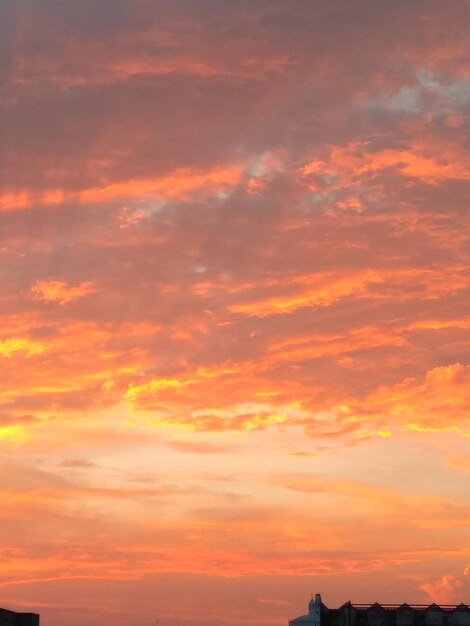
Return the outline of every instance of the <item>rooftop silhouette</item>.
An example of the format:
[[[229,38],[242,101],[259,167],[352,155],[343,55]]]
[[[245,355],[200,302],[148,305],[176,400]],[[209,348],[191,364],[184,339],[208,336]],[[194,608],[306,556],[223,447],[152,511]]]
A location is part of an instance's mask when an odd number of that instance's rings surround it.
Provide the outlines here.
[[[0,608],[0,626],[39,626],[40,620],[39,614],[33,613],[22,613]]]
[[[293,619],[289,621],[289,626],[470,626],[470,607],[464,604],[454,605],[438,605],[433,603],[428,605],[401,603],[403,604],[356,604],[349,601],[338,608],[330,609],[322,602],[320,593],[310,600],[308,607],[308,613]]]

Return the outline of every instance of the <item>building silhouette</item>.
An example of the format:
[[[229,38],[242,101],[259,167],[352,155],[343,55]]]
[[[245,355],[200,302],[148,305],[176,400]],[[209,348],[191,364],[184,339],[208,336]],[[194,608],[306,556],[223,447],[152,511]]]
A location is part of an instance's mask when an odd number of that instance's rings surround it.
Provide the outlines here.
[[[289,621],[289,626],[470,626],[470,606],[463,604],[455,605],[377,604],[355,604],[348,602],[335,609],[330,609],[322,603],[320,594],[316,594],[309,603],[307,614],[296,618]]]
[[[0,626],[39,626],[40,618],[39,614],[33,613],[20,613],[1,608],[0,609]]]

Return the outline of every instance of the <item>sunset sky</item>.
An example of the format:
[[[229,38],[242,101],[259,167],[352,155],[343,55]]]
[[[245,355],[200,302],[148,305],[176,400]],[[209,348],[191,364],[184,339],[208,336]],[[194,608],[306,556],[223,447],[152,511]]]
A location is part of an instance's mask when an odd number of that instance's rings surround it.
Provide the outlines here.
[[[263,626],[286,626],[287,620],[305,612],[311,593],[320,592],[328,607],[351,601],[470,603],[470,37],[470,4],[459,0],[0,0],[0,607],[41,613],[42,626]]]

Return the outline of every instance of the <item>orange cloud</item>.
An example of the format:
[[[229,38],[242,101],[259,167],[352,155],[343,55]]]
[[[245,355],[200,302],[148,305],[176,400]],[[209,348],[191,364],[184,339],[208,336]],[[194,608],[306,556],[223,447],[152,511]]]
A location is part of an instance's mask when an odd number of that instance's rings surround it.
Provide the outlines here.
[[[61,305],[67,304],[79,298],[93,293],[95,289],[92,282],[83,282],[78,285],[70,285],[63,281],[51,280],[40,280],[35,283],[31,289],[34,298],[47,303],[57,303]]]
[[[235,186],[239,182],[241,175],[241,168],[237,166],[216,168],[207,172],[196,172],[189,170],[177,170],[166,176],[158,179],[140,180],[133,180],[105,185],[92,189],[85,190],[80,193],[80,201],[87,203],[100,202],[124,198],[142,198],[148,196],[155,196],[170,199],[187,199],[191,193],[201,190],[206,193],[210,193]]]
[[[445,273],[428,269],[381,270],[369,269],[360,272],[325,273],[302,276],[274,284],[274,288],[285,293],[264,299],[230,305],[229,311],[256,317],[263,317],[279,314],[288,314],[305,307],[326,307],[343,298],[351,296],[379,299],[414,299],[419,294],[427,298],[441,297],[443,293],[466,289],[470,283],[470,279],[463,266],[457,266],[450,271],[449,267]],[[408,286],[406,290],[400,290],[404,285]]]
[[[461,454],[453,453],[448,456],[446,460],[446,466],[452,469],[454,469],[460,472],[470,472],[470,457]]]
[[[192,193],[201,192],[208,195],[231,188],[237,185],[241,179],[242,169],[238,166],[219,167],[203,172],[186,169],[178,169],[161,178],[135,179],[112,183],[105,183],[97,187],[84,189],[73,194],[74,201],[86,204],[91,204],[107,202],[115,200],[142,199],[153,197],[171,200],[188,200]],[[0,210],[20,210],[32,207],[36,204],[50,205],[62,204],[69,194],[66,190],[56,189],[50,189],[37,194],[26,190],[4,192],[0,197]]]
[[[45,349],[45,344],[22,337],[12,337],[4,340],[0,340],[0,356],[4,356],[9,357],[16,353],[25,353],[29,356],[41,354]]]
[[[468,420],[468,408],[470,404],[470,367],[459,363],[455,363],[451,365],[438,367],[428,371],[421,381],[414,378],[407,379],[396,385],[389,387],[384,386],[371,393],[364,403],[355,403],[345,409],[344,420],[372,421],[376,420],[380,423],[405,427],[411,430],[437,432],[452,431],[470,437],[470,430]]]
[[[421,589],[425,592],[432,602],[440,604],[452,604],[458,602],[457,598],[461,595],[460,591],[464,586],[468,586],[468,582],[466,579],[470,574],[470,568],[466,567],[461,575],[446,574],[434,582],[421,584]]]
[[[281,342],[269,346],[269,357],[265,360],[272,363],[285,362],[297,362],[327,356],[349,355],[357,351],[383,346],[391,346],[402,347],[407,344],[406,338],[400,333],[400,329],[383,329],[371,326],[354,329],[342,335],[329,335],[325,333],[309,336],[301,336],[294,339],[287,339]],[[348,365],[343,359],[340,365]]]
[[[299,308],[313,306],[328,306],[336,300],[350,295],[363,293],[369,283],[379,282],[383,280],[379,273],[371,270],[356,275],[346,276],[330,274],[300,278],[285,286],[304,284],[312,284],[310,288],[289,296],[272,297],[265,300],[243,304],[231,305],[230,310],[235,313],[239,313],[259,317],[275,314],[283,314],[292,312]]]
[[[327,160],[313,160],[300,168],[301,177],[307,177],[313,174],[325,174],[335,177],[339,177],[339,183],[343,186],[358,186],[364,177],[378,173],[389,168],[393,168],[406,177],[416,178],[430,184],[435,184],[447,180],[470,180],[470,159],[457,144],[442,143],[438,145],[429,143],[419,144],[411,146],[409,150],[400,150],[387,148],[380,150],[372,150],[369,142],[354,142],[345,146],[335,146],[331,148]]]

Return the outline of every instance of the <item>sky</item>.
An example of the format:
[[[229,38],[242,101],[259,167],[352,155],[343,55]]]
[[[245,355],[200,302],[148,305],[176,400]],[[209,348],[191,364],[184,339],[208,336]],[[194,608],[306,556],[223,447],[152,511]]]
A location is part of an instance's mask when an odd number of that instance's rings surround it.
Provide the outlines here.
[[[43,626],[156,626],[280,626],[304,611],[313,592],[332,608],[344,602],[470,603],[470,163],[469,140],[470,84],[469,3],[457,0],[0,0],[0,607],[39,612]]]

